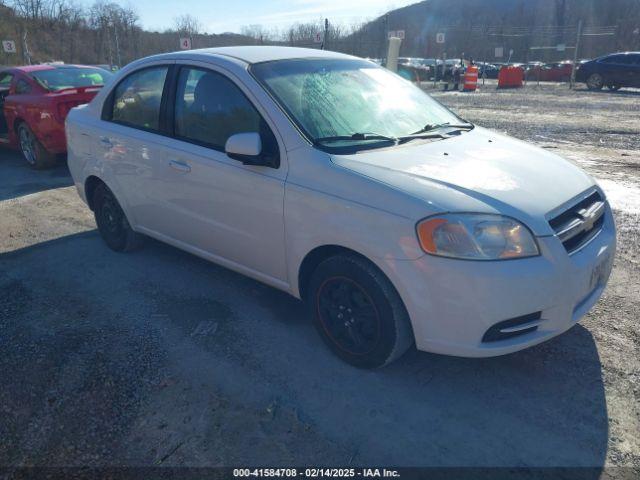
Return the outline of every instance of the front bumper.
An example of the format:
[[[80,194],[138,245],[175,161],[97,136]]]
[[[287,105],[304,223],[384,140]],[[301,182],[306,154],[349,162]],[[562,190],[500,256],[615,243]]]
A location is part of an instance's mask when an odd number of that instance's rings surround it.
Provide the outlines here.
[[[490,262],[455,260],[426,255],[415,261],[397,261],[385,266],[404,302],[412,322],[417,348],[424,351],[468,357],[486,357],[511,353],[542,342],[569,329],[590,310],[600,297],[609,278],[616,246],[615,226],[610,208],[607,204],[603,229],[588,243],[570,256],[556,237],[538,237],[541,256],[524,259]],[[540,321],[536,329],[504,340],[483,341],[483,337],[489,328],[499,322],[536,313],[540,311]]]

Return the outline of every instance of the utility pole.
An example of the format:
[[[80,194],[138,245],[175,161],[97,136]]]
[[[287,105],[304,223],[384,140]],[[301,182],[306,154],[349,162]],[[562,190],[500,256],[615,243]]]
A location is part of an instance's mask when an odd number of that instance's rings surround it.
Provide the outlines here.
[[[328,18],[325,18],[324,25],[324,32],[323,41],[321,47],[322,50],[326,49],[328,37],[329,27],[329,22]]]
[[[382,59],[385,57],[387,48],[386,49],[388,37],[388,14],[385,14],[383,18],[383,37],[381,53],[380,58]]]
[[[582,33],[582,28],[583,24],[582,20],[579,20],[578,25],[576,42],[574,50],[574,56],[571,75],[570,84],[570,89],[573,89],[575,85],[575,81],[577,65],[579,50]]]
[[[118,67],[122,69],[122,64],[120,50],[117,26],[114,21],[114,33],[116,52],[116,56],[118,63]]]
[[[27,34],[28,32],[25,28],[23,35],[22,42],[23,40],[23,57],[24,61],[27,65],[31,65],[31,55],[28,47],[27,38]]]

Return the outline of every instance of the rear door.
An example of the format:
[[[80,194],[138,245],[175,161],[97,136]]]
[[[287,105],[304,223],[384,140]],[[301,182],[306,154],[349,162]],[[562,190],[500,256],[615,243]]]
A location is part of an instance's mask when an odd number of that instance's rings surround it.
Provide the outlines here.
[[[113,181],[110,185],[125,208],[130,221],[135,225],[158,231],[162,230],[165,220],[152,195],[153,189],[163,182],[163,168],[166,164],[165,152],[162,145],[167,139],[161,119],[161,111],[164,107],[165,97],[165,85],[168,81],[172,63],[163,62],[147,65],[127,75],[114,87],[104,105],[99,129],[87,132],[98,145],[97,151],[107,172],[107,179]]]

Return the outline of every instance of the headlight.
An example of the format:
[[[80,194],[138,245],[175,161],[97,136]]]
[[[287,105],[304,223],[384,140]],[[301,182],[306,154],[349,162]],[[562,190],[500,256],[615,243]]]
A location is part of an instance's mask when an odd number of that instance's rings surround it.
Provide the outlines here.
[[[528,228],[521,223],[509,217],[487,214],[446,214],[430,217],[418,223],[417,228],[417,233],[420,244],[424,251],[433,255],[463,259],[478,260],[497,260],[530,257],[538,255],[539,251],[535,240]]]

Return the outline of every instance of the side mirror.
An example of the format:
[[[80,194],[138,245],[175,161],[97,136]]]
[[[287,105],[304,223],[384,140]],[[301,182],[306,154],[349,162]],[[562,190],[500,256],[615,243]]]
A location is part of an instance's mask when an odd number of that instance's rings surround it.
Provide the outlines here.
[[[262,166],[266,164],[262,155],[262,143],[260,134],[253,132],[234,134],[228,138],[225,145],[225,153],[231,158],[240,161],[246,165],[255,165]]]

